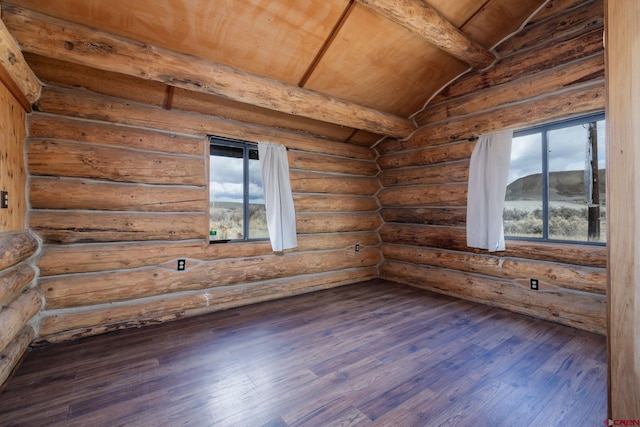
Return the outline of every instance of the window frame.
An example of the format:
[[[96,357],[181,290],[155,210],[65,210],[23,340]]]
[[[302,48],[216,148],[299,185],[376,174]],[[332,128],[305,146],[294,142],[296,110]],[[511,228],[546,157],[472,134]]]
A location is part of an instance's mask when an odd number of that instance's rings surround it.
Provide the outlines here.
[[[229,239],[211,240],[210,233],[207,237],[209,244],[234,243],[255,242],[268,241],[269,237],[250,238],[249,229],[249,216],[250,194],[249,190],[250,178],[249,169],[250,151],[253,150],[258,154],[258,144],[254,142],[240,140],[222,137],[209,134],[207,137],[209,144],[209,164],[208,173],[211,174],[210,164],[212,155],[211,150],[212,146],[228,147],[235,148],[241,148],[243,152],[243,235],[246,236],[242,239]],[[209,176],[208,183],[208,194],[210,194],[211,176]],[[209,205],[208,214],[210,219],[211,213],[211,199],[209,199]],[[259,161],[259,154],[257,159]]]
[[[558,239],[549,238],[549,148],[548,133],[551,131],[596,121],[605,121],[605,111],[538,125],[513,132],[513,138],[515,138],[540,133],[541,135],[540,154],[542,162],[542,186],[543,190],[542,199],[542,237],[538,238],[534,237],[529,237],[509,236],[505,234],[505,240],[534,242],[597,246],[605,247],[607,242],[580,241],[576,240]],[[607,143],[605,139],[605,148]]]

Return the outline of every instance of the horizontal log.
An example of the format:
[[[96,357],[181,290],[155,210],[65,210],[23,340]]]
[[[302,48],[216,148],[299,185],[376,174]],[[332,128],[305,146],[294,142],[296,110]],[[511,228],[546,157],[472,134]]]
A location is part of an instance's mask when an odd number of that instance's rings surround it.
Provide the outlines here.
[[[377,193],[380,186],[379,181],[374,177],[359,177],[348,175],[331,174],[315,172],[306,172],[293,169],[290,173],[291,188],[294,193],[318,193],[341,194],[349,194],[363,196],[371,196]]]
[[[472,93],[476,91],[508,82],[526,76],[545,71],[581,58],[589,57],[603,51],[603,28],[593,28],[590,32],[560,42],[556,40],[549,40],[545,43],[527,51],[501,59],[496,65],[482,72],[473,72],[462,77],[447,87],[438,95],[433,98],[431,103],[436,104],[446,100]],[[424,125],[421,121],[417,120],[419,125]]]
[[[466,229],[458,227],[447,227],[413,224],[385,223],[379,230],[381,239],[383,243],[388,243],[429,247],[463,251],[468,250],[466,243]]]
[[[419,0],[357,0],[361,3],[388,19],[416,34],[458,59],[465,62],[474,68],[481,69],[488,67],[497,59],[494,54],[469,37],[443,16],[435,9],[426,3]]]
[[[18,264],[24,261],[36,253],[39,246],[38,242],[32,234],[26,231],[19,231],[21,232],[0,233],[0,270],[2,270]]]
[[[381,278],[480,303],[501,308],[574,327],[580,329],[604,335],[606,334],[606,296],[573,291],[564,291],[560,290],[532,292],[529,288],[513,280],[501,279],[450,270],[394,261],[386,261],[381,265],[380,272]]]
[[[382,245],[382,255],[388,259],[472,273],[482,274],[488,276],[517,280],[522,283],[528,283],[531,278],[539,279],[540,283],[540,289],[544,290],[546,285],[551,285],[568,289],[604,295],[606,294],[606,269],[571,265],[543,261],[538,261],[484,254],[475,254],[466,252],[446,251],[439,249],[411,246],[389,245]]]
[[[36,175],[89,178],[120,182],[129,182],[151,184],[172,184],[202,186],[206,186],[205,161],[203,155],[199,158],[141,151],[120,147],[112,147],[74,142],[55,140],[30,139],[27,145],[28,164],[31,174]]]
[[[35,332],[31,326],[25,326],[18,334],[4,349],[0,350],[0,394],[5,384],[15,370],[26,353],[30,343],[32,342],[35,336]]]
[[[41,236],[45,243],[81,243],[123,241],[168,240],[204,239],[206,230],[208,229],[207,216],[200,213],[149,213],[127,212],[112,213],[100,212],[50,211],[32,210],[30,216],[30,227]]]
[[[553,0],[544,5],[545,6],[541,9],[530,19],[529,24],[531,24],[545,20],[552,16],[560,15],[565,11],[574,7],[577,5],[586,2],[583,0]]]
[[[436,145],[428,143],[419,143],[412,139],[412,140],[400,143],[398,148],[402,151],[381,156],[378,160],[378,164],[383,170],[415,166],[433,165],[437,163],[448,162],[459,160],[469,160],[476,144],[476,140],[458,142],[430,147],[420,148],[420,145]],[[404,151],[404,147],[411,146],[418,148],[410,151]]]
[[[351,159],[343,157],[323,155],[316,153],[304,152],[293,150],[289,150],[288,155],[290,168],[312,171],[341,173],[362,176],[375,176],[378,172],[378,167],[374,161],[355,159]]]
[[[594,1],[592,2],[586,1],[579,7],[565,12],[557,11],[554,17],[543,22],[537,22],[527,26],[512,37],[508,38],[495,49],[500,57],[504,57],[515,52],[521,51],[539,44],[547,42],[551,39],[558,40],[562,40],[577,34],[583,33],[599,27],[604,29],[604,10],[602,1]]]
[[[56,342],[128,327],[127,321],[135,320],[152,319],[165,316],[169,313],[184,313],[193,310],[200,310],[196,314],[202,314],[205,309],[210,312],[256,303],[349,284],[376,278],[378,272],[374,266],[342,271],[261,282],[241,286],[214,288],[205,292],[169,295],[159,299],[154,298],[137,302],[94,307],[82,310],[72,310],[52,313],[44,312],[40,324],[40,344]]]
[[[580,245],[572,244],[546,243],[541,243],[513,240],[506,241],[507,250],[504,255],[515,257],[534,259],[553,262],[557,262],[603,268],[607,268],[607,248],[603,246]]]
[[[24,326],[39,312],[42,306],[42,295],[37,291],[32,289],[24,292],[19,295],[8,305],[3,308],[0,312],[0,325],[3,325],[0,329],[0,349],[5,349],[10,342],[15,339]]]
[[[384,188],[379,192],[377,196],[382,207],[393,207],[414,206],[418,207],[427,206],[466,206],[467,202],[467,183],[454,183],[452,184],[443,184],[421,185],[408,186]]]
[[[31,282],[35,277],[35,270],[30,264],[23,264],[10,270],[0,272],[0,307],[4,305],[9,301],[24,288],[31,283]]]
[[[43,90],[42,95],[35,105],[37,110],[54,114],[148,128],[167,132],[187,134],[202,137],[211,134],[222,137],[257,142],[268,140],[282,144],[290,148],[307,151],[359,159],[373,160],[373,154],[370,148],[330,140],[284,130],[221,118],[203,114],[185,112],[174,110],[168,110],[158,107],[66,88],[48,87]]]
[[[352,232],[324,233],[316,235],[298,236],[298,251],[302,252],[307,251],[314,251],[340,249],[340,248],[349,251],[353,251],[355,244],[359,244],[361,249],[366,247],[373,246],[377,247],[380,242],[378,233],[373,231],[366,231],[360,232],[354,231]]]
[[[29,104],[34,102],[39,98],[42,87],[38,79],[27,63],[20,48],[2,20],[0,20],[0,67],[6,71],[6,76],[11,80],[4,83],[8,86],[16,86],[16,90],[13,95],[17,98],[26,97],[27,105],[26,111],[30,111]]]
[[[312,195],[302,193],[293,195],[296,213],[307,212],[323,212],[366,211],[375,211],[379,208],[375,197],[371,196],[339,195],[313,194]]]
[[[505,251],[499,252],[500,256],[504,256],[585,266],[601,268],[606,268],[606,248],[601,246],[553,243],[549,242],[535,242],[512,240],[507,240]],[[420,246],[469,252],[478,253],[488,253],[488,251],[466,247],[466,232],[464,228],[434,226],[411,224],[385,223],[380,230],[380,237],[384,243]]]
[[[361,212],[357,213],[332,213],[328,214],[320,213],[316,213],[296,214],[297,233],[302,234],[329,233],[356,231],[374,231],[378,229],[382,223],[380,215],[376,212]]]
[[[216,96],[175,88],[173,94],[172,109],[194,112],[265,126],[296,131],[302,131],[312,135],[339,141],[346,141],[353,132],[353,128],[342,126],[267,109],[242,103]]]
[[[198,263],[182,272],[166,268],[150,267],[137,270],[101,273],[90,273],[81,275],[43,278],[38,282],[46,299],[47,310],[116,302],[185,291],[203,290],[210,288],[229,286],[302,275],[322,273],[347,269],[374,266],[381,260],[379,249],[373,248],[364,248],[358,252],[341,250],[327,251],[319,253],[294,253],[283,256],[270,256]]]
[[[13,77],[0,63],[0,86],[3,93],[3,104],[6,104],[6,99],[11,103],[15,103],[15,109],[20,111],[14,114],[24,114],[32,112],[31,102],[25,97],[20,88],[15,82]]]
[[[495,108],[508,104],[549,94],[592,80],[602,80],[604,76],[604,53],[597,53],[596,55],[525,77],[464,96],[453,99],[429,107],[419,115],[421,123],[427,124]]]
[[[457,141],[500,130],[527,127],[556,120],[603,111],[605,104],[605,97],[604,80],[598,79],[577,87],[542,98],[511,105],[505,105],[495,110],[453,119],[420,128],[409,141],[403,143],[403,149],[420,148],[426,146],[442,144],[452,141]]]
[[[354,128],[367,130],[377,134],[407,137],[415,128],[409,120],[286,83],[241,71],[213,61],[176,52],[156,46],[147,45],[99,30],[8,5],[2,17],[24,51],[84,65],[99,69],[142,78],[193,91],[210,94],[269,109]]]
[[[136,268],[143,266],[155,265],[178,258],[188,258],[201,259],[205,250],[204,238],[201,242],[141,242],[119,243],[97,243],[66,245],[55,245],[47,244],[43,246],[43,250],[37,264],[41,277],[55,275]]]
[[[270,244],[267,240],[260,242],[239,242],[209,245],[202,242],[160,242],[105,243],[66,245],[44,245],[42,254],[37,262],[42,277],[56,275],[126,269],[157,265],[179,259],[214,260],[270,255],[273,251]],[[306,236],[298,236],[298,252],[347,248],[351,250],[357,242],[363,247],[377,246],[380,242],[377,232],[352,232]]]
[[[203,136],[190,136],[138,128],[134,127],[83,119],[33,112],[28,120],[30,138],[51,139],[59,139],[116,146],[147,151],[157,151],[165,153],[181,154],[197,156],[203,156],[208,148],[207,138]]]
[[[32,177],[30,184],[30,200],[32,209],[76,209],[116,211],[142,211],[169,212],[192,211],[209,212],[206,187],[197,188],[178,186],[108,183],[76,179],[64,179]]]
[[[384,208],[380,211],[385,223],[408,223],[413,224],[436,225],[454,227],[463,227],[466,223],[466,207],[411,207],[409,208]]]
[[[49,84],[71,87],[80,87],[96,93],[155,105],[162,106],[166,95],[167,85],[162,83],[117,73],[105,71],[68,62],[29,53],[25,53],[25,58],[40,80]]]
[[[387,187],[394,186],[401,186],[423,184],[439,184],[459,182],[468,182],[469,160],[460,160],[418,167],[401,168],[389,170],[383,170],[378,176],[383,186]]]

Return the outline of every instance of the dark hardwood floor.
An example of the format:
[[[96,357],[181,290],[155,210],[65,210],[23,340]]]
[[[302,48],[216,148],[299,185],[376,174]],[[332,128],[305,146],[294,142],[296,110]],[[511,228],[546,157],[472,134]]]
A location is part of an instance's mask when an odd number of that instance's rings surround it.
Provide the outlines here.
[[[378,280],[196,317],[140,329],[118,332],[31,351],[0,397],[0,425],[51,426],[215,426],[330,426],[599,426],[606,418],[606,379],[605,338],[552,323],[383,281]]]

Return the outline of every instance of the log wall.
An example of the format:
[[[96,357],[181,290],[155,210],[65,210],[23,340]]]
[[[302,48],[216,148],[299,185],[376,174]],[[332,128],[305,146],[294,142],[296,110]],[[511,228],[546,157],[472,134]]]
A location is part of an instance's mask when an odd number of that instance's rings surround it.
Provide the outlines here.
[[[370,279],[377,277],[377,266],[381,260],[378,231],[382,223],[375,195],[379,191],[378,168],[370,148],[184,110],[169,110],[155,104],[152,92],[147,103],[139,86],[134,100],[121,98],[128,92],[116,78],[113,89],[106,79],[100,94],[68,86],[81,86],[83,82],[69,82],[69,75],[64,83],[49,81],[29,120],[27,151],[30,180],[30,227],[44,240],[43,252],[38,263],[41,276],[38,284],[45,297],[36,345],[158,322]],[[274,255],[269,242],[208,244],[208,134],[251,141],[268,140],[287,145],[297,216],[299,248]],[[177,271],[177,259],[187,259],[185,271]],[[47,61],[40,60],[36,67],[47,67]]]
[[[387,139],[377,146],[382,188],[379,194],[384,224],[380,231],[384,259],[380,273],[383,278],[531,315],[602,334],[606,333],[606,251],[605,247],[508,241],[506,252],[493,253],[467,248],[465,231],[468,163],[477,136],[483,133],[506,129],[522,129],[533,125],[604,110],[604,59],[602,37],[604,16],[602,0],[588,2],[560,2],[543,11],[544,17],[535,19],[517,35],[496,48],[500,61],[484,72],[470,72],[442,91],[414,118],[421,127],[411,138],[404,140]],[[530,291],[529,278],[540,279],[540,291]]]
[[[36,317],[42,305],[42,297],[35,285],[36,272],[35,265],[35,256],[39,249],[39,243],[33,234],[26,230],[27,202],[26,192],[27,180],[24,151],[26,132],[26,116],[30,108],[30,102],[36,99],[40,91],[40,85],[22,56],[16,44],[0,20],[0,189],[8,192],[9,199],[8,208],[0,208],[0,391],[18,365],[35,335]]]

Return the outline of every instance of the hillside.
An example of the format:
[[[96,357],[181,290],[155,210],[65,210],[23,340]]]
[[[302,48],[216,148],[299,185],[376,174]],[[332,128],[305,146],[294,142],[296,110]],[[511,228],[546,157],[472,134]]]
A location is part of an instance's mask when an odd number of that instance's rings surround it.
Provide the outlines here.
[[[549,198],[553,201],[575,201],[584,199],[584,170],[573,171],[551,172],[549,175]],[[506,201],[525,200],[540,200],[541,195],[542,181],[541,174],[533,174],[521,178],[513,182],[507,186],[506,197]],[[599,170],[599,182],[601,203],[605,201],[605,169]]]

